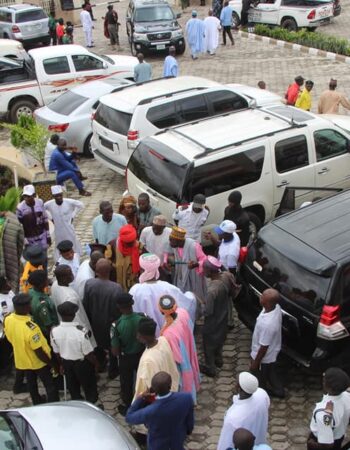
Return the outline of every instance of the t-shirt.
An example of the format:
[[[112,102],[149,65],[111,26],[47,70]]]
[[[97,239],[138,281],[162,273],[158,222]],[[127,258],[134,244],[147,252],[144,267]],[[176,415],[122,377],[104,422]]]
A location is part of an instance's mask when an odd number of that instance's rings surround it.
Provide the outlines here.
[[[145,62],[137,64],[134,68],[134,79],[136,83],[139,83],[151,80],[152,78],[152,68],[150,64]]]
[[[205,223],[209,215],[209,211],[204,207],[201,212],[197,213],[192,210],[192,204],[185,209],[180,207],[175,211],[173,215],[173,219],[178,222],[178,226],[186,230],[186,238],[191,238],[199,243],[201,235],[200,237],[201,228]]]
[[[164,254],[168,252],[169,246],[169,237],[171,232],[170,228],[166,227],[161,235],[155,235],[151,226],[143,229],[140,236],[140,241],[148,252],[157,255],[160,259],[162,265],[163,262]]]
[[[42,368],[46,365],[43,361],[38,358],[35,351],[41,347],[46,354],[50,357],[51,355],[51,351],[46,339],[42,333],[38,325],[34,323],[29,315],[20,315],[13,313],[6,317],[4,326],[7,339],[12,344],[14,352],[15,368],[22,370],[34,370]]]
[[[93,348],[90,341],[88,330],[85,329],[76,322],[61,322],[60,326],[54,327],[51,331],[51,345],[55,353],[60,354],[62,359],[75,361],[84,359],[85,356],[93,352]]]
[[[261,362],[265,364],[275,362],[281,349],[282,335],[282,312],[280,307],[278,304],[272,311],[267,313],[263,308],[257,319],[253,334],[252,343],[251,356],[254,360],[261,346],[268,346],[268,349],[264,357]]]
[[[138,341],[136,337],[138,325],[141,319],[145,317],[145,315],[138,313],[134,312],[130,314],[124,314],[116,321],[112,323],[110,332],[111,334],[111,347],[120,349],[120,353],[131,354],[135,354],[140,353],[144,350],[144,346]]]
[[[111,241],[119,236],[119,231],[121,227],[127,224],[127,222],[124,216],[120,214],[113,213],[112,221],[108,222],[105,222],[102,217],[102,215],[97,216],[93,221],[93,234],[94,240],[100,244],[107,245]]]
[[[222,241],[219,247],[218,256],[219,260],[226,269],[232,269],[237,267],[240,251],[240,239],[235,232],[232,240],[228,242]]]
[[[224,220],[229,220],[233,221],[236,225],[241,244],[243,246],[247,245],[250,237],[250,221],[248,213],[241,207],[234,208],[227,206],[224,213]]]

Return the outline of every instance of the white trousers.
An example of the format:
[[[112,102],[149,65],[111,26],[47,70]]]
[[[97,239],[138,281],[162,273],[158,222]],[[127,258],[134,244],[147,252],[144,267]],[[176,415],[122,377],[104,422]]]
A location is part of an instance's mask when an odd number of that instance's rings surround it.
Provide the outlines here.
[[[88,47],[92,46],[92,29],[90,28],[88,29],[84,29],[85,39],[86,46]]]

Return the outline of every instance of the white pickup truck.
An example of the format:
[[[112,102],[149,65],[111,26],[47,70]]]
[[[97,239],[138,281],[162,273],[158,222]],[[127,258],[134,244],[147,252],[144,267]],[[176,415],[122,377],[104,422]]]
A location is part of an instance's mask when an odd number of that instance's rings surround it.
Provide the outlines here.
[[[254,2],[252,0],[248,14],[248,21],[251,23],[283,27],[291,31],[296,31],[301,28],[306,28],[313,31],[320,25],[329,21],[335,15],[340,14],[340,5],[337,6],[339,2],[328,0],[265,0]],[[238,26],[240,23],[242,7],[242,0],[230,0],[229,4],[233,11],[233,17],[234,25]]]
[[[138,62],[137,58],[130,56],[108,55],[97,55],[78,45],[62,45],[51,47],[46,47],[30,50],[23,61],[23,66],[0,75],[0,116],[7,116],[12,122],[16,122],[19,114],[24,113],[30,114],[38,107],[48,104],[61,94],[76,85],[82,83],[111,76],[120,76],[120,78],[133,79],[134,75],[134,67]]]

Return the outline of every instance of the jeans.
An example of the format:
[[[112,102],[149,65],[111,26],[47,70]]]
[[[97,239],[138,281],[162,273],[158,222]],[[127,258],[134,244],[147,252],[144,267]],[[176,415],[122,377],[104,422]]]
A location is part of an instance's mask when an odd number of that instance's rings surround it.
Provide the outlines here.
[[[73,179],[72,180],[79,191],[84,189],[84,186],[76,172],[72,170],[63,170],[65,171],[58,172],[56,178],[57,184],[61,184],[65,181],[69,179]]]
[[[47,365],[42,368],[34,370],[26,370],[25,373],[27,380],[28,389],[33,403],[34,405],[38,404],[43,403],[42,398],[38,391],[38,386],[37,379],[38,376],[44,385],[46,391],[47,397],[47,402],[55,402],[59,401],[59,396],[57,388],[55,383],[50,372],[50,368]]]

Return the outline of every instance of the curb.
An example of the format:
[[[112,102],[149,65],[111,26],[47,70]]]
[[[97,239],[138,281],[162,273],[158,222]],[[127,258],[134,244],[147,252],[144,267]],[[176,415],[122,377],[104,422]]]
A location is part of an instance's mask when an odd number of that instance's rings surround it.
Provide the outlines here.
[[[238,32],[238,36],[252,40],[260,41],[265,43],[269,45],[274,45],[280,47],[289,49],[307,54],[314,56],[318,56],[323,57],[327,59],[344,63],[350,64],[350,57],[314,48],[304,46],[294,43],[292,43],[268,37],[246,32],[239,30]]]

